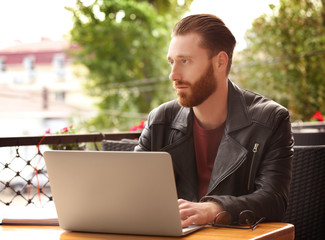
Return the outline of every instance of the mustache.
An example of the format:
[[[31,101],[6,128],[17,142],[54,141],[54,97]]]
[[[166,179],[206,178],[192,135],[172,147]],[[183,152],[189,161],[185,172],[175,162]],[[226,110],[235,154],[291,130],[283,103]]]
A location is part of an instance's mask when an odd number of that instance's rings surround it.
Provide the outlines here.
[[[183,86],[191,86],[191,84],[190,83],[186,81],[180,80],[181,81],[176,81],[173,83],[174,87]]]

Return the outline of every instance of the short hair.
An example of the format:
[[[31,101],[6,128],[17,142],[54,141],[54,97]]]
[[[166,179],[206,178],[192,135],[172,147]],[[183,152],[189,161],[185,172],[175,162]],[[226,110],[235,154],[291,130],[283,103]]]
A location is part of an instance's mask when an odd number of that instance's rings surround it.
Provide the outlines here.
[[[179,35],[185,35],[191,33],[196,33],[200,35],[202,39],[200,45],[204,48],[209,50],[210,57],[217,55],[221,51],[227,52],[228,58],[227,74],[229,74],[232,62],[232,58],[234,49],[236,44],[236,40],[234,36],[221,19],[214,15],[210,14],[194,14],[186,17],[179,21],[175,26],[173,30],[172,37]]]

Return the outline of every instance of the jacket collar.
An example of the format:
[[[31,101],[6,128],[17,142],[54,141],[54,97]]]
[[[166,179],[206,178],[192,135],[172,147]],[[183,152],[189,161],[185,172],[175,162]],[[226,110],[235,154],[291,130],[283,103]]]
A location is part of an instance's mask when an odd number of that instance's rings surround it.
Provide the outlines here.
[[[249,115],[247,105],[245,99],[243,95],[243,91],[235,84],[232,81],[228,80],[228,114],[226,122],[226,131],[229,133],[245,127],[246,127],[252,123],[251,118]]]
[[[176,129],[184,133],[185,135],[188,131],[188,126],[192,126],[193,116],[194,116],[193,109],[191,108],[184,107],[180,107],[180,109],[171,124],[171,128]]]
[[[228,114],[226,122],[226,131],[229,133],[245,127],[251,124],[251,119],[248,113],[246,103],[241,89],[235,84],[232,81],[228,80]],[[192,108],[181,107],[177,114],[174,120],[171,124],[171,127],[185,133],[188,131],[188,126],[192,127],[193,118],[194,114]]]

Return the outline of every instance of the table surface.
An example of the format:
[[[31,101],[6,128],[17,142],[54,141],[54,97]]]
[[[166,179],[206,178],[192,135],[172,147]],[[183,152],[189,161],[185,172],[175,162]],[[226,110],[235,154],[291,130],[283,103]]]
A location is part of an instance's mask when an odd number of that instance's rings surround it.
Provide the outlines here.
[[[217,228],[207,227],[184,237],[169,237],[147,236],[126,235],[112,234],[89,233],[71,232],[64,231],[64,230],[57,226],[26,226],[4,225],[0,225],[0,239],[14,239],[35,240],[39,239],[54,240],[97,240],[122,240],[120,239],[129,240],[127,239],[134,240],[144,239],[159,240],[179,239],[190,240],[210,240],[215,239],[230,240],[258,239],[267,240],[271,239],[280,240],[294,240],[294,227],[292,224],[284,223],[280,223],[262,223],[253,231],[249,229],[244,230],[242,229]]]

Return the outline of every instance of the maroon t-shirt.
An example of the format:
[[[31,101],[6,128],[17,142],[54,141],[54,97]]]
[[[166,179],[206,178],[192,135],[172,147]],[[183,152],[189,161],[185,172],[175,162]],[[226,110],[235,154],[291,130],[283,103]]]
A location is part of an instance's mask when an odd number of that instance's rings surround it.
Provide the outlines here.
[[[196,157],[198,180],[198,190],[200,198],[206,195],[214,163],[223,133],[224,129],[224,124],[217,128],[216,129],[208,130],[205,129],[200,126],[195,116],[194,118],[193,129]]]

